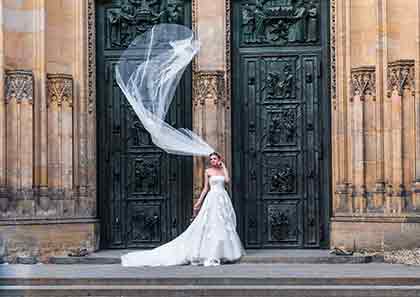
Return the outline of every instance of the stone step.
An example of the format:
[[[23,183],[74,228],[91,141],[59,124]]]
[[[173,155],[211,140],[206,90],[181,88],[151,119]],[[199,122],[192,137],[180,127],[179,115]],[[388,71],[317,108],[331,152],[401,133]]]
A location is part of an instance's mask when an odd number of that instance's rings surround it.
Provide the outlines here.
[[[34,286],[18,286],[14,287],[10,286],[1,288],[0,292],[0,296],[5,297],[44,297],[48,296],[53,297],[79,297],[83,296],[98,297],[126,297],[130,296],[157,297],[201,296],[216,297],[271,297],[275,296],[294,297],[356,297],[419,297],[420,287],[382,286],[376,286],[372,285],[364,286],[280,286],[227,286],[223,285],[217,286],[129,286],[110,285],[112,286],[71,286],[67,287],[53,286],[38,287]]]
[[[241,259],[240,263],[267,264],[280,263],[287,264],[357,264],[377,262],[384,262],[384,259],[382,255],[369,255],[347,256],[341,256],[330,254],[328,250],[247,250],[247,254]],[[49,264],[90,264],[94,265],[117,264],[121,263],[120,255],[133,250],[106,250],[82,257],[56,256],[49,259]]]
[[[207,267],[187,266],[142,268],[114,265],[0,265],[0,296],[15,297],[31,296],[36,297],[77,297],[86,296],[97,297],[146,296],[153,297],[206,296],[225,297],[230,296],[251,297],[255,296],[262,297],[284,296],[297,297],[355,296],[368,297],[403,297],[420,296],[420,267],[374,263],[349,265],[309,264],[241,264]]]

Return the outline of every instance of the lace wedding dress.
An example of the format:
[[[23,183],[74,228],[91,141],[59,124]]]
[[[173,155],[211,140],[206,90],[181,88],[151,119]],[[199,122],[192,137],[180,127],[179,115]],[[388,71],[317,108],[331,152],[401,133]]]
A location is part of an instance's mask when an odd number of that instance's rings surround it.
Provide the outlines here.
[[[141,251],[137,251],[125,254],[121,258],[123,266],[159,266],[182,265],[188,264],[209,266],[221,264],[223,262],[232,262],[240,259],[240,257],[246,254],[236,230],[236,216],[229,196],[224,186],[224,176],[210,176],[209,179],[210,188],[203,202],[201,209],[196,217],[185,231],[173,240],[163,245],[151,250]]]

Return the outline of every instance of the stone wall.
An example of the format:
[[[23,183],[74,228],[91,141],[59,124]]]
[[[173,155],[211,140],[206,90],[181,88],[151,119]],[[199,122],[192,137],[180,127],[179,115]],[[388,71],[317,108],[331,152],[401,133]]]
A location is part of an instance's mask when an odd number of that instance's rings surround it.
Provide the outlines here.
[[[419,245],[418,231],[420,219],[419,183],[420,179],[420,93],[419,89],[420,63],[420,3],[415,1],[377,0],[347,0],[345,1],[332,1],[332,52],[336,54],[333,60],[332,103],[333,184],[334,189],[333,206],[333,217],[331,223],[331,245],[342,245],[348,247],[392,248],[401,246],[402,239],[406,247]]]
[[[65,252],[69,249],[81,246],[93,250],[97,248],[96,192],[95,139],[95,112],[92,107],[91,76],[88,61],[91,57],[93,39],[90,33],[94,19],[92,1],[40,0],[6,0],[0,2],[0,92],[5,95],[0,97],[0,233],[6,240],[8,255],[12,257],[23,252],[42,255]]]
[[[51,254],[66,254],[68,250],[81,247],[93,250],[98,249],[99,236],[96,210],[95,43],[95,19],[94,0],[79,1],[65,0],[2,0],[0,4],[0,92],[5,95],[0,97],[0,233],[12,258],[21,253],[42,255],[42,259]],[[333,192],[330,230],[331,246],[387,248],[416,245],[420,218],[420,7],[419,1],[379,0],[331,0],[331,100]],[[193,63],[193,128],[224,155],[227,165],[231,167],[231,133],[230,0],[193,0],[193,27],[203,43],[203,49]],[[202,174],[205,160],[197,157],[194,168],[194,197],[198,198],[203,182]]]

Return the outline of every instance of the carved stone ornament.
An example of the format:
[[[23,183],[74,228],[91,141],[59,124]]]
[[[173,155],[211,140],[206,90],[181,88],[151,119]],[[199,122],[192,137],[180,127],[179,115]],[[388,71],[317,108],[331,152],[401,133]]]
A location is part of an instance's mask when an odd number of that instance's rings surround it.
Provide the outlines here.
[[[280,1],[256,0],[254,3],[247,3],[242,6],[242,42],[248,44],[277,44],[281,45],[301,43],[313,43],[319,41],[319,20],[320,0],[302,0],[300,1],[286,0],[281,4],[277,3]]]
[[[330,16],[331,26],[330,30],[331,34],[330,33],[331,38],[330,42],[331,62],[331,96],[333,101],[332,104],[333,108],[336,109],[337,86],[336,69],[336,12],[336,0],[331,0],[330,3],[330,12],[331,10]]]
[[[369,66],[366,67],[353,68],[351,72],[352,97],[359,96],[361,100],[364,100],[365,96],[370,95],[375,97],[376,91],[376,87],[375,83],[376,79],[375,72],[375,66]]]
[[[204,104],[206,100],[214,100],[215,104],[220,100],[225,100],[224,95],[223,97],[224,91],[224,73],[221,71],[211,71],[207,72],[200,72],[196,73],[194,77],[195,81],[195,94],[194,98],[195,104],[199,103]]]
[[[73,101],[73,80],[71,75],[63,74],[47,74],[48,98],[48,106],[55,104],[55,105],[60,106],[64,103],[67,103],[71,108]]]
[[[183,1],[179,0],[123,0],[120,8],[111,8],[107,10],[107,19],[110,39],[108,46],[112,48],[123,48],[129,46],[136,37],[150,29],[154,25],[160,23],[181,23],[184,15],[183,6]]]
[[[88,72],[87,77],[88,75],[88,113],[92,113],[95,109],[96,87],[96,45],[95,47],[96,42],[95,13],[95,0],[88,0],[87,4],[88,16],[88,22],[87,26],[88,32]]]
[[[399,96],[403,96],[404,90],[406,89],[411,90],[413,95],[415,91],[415,77],[414,60],[399,60],[388,64],[388,96],[390,97],[394,91],[398,91],[397,92]]]
[[[5,98],[5,103],[8,103],[14,100],[18,103],[20,103],[23,101],[28,101],[31,105],[33,102],[34,92],[33,83],[34,85],[34,80],[33,76],[32,71],[26,70],[7,70],[6,73],[6,82],[5,87],[6,91]]]

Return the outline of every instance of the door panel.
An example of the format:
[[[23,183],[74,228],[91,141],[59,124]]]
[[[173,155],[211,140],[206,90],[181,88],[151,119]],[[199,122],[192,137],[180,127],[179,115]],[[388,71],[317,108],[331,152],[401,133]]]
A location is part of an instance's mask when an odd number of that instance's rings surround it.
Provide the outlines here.
[[[144,128],[121,91],[115,80],[115,68],[121,55],[133,39],[150,28],[153,24],[172,22],[190,25],[191,15],[191,1],[120,0],[108,1],[98,1],[96,13],[97,29],[97,102],[98,156],[98,189],[102,235],[102,248],[113,248],[155,247],[177,236],[187,225],[190,214],[192,195],[192,158],[169,155],[153,144],[148,133]],[[177,90],[166,120],[176,127],[191,127],[191,70],[188,68]],[[138,62],[143,55],[138,48],[129,55],[129,61]]]
[[[328,151],[323,150],[329,144],[329,115],[328,86],[322,73],[328,69],[325,65],[328,55],[328,33],[321,29],[321,24],[325,23],[328,13],[327,1],[242,1],[236,0],[233,7],[233,67],[234,71],[233,86],[234,111],[233,118],[234,173],[236,177],[234,184],[234,199],[241,217],[239,224],[246,247],[251,248],[292,247],[290,248],[319,247],[326,241],[325,229],[329,206],[329,179],[327,180],[329,164]]]

